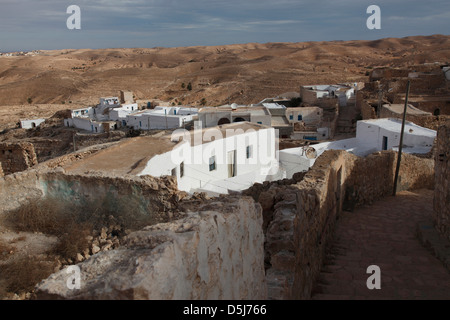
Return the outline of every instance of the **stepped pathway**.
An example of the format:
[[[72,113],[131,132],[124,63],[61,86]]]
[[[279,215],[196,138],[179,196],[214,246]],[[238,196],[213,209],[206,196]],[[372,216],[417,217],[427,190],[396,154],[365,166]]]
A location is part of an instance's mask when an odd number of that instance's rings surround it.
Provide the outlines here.
[[[395,198],[391,196],[378,201],[372,205],[358,208],[353,212],[342,212],[336,226],[335,238],[329,249],[320,275],[312,294],[312,300],[329,299],[450,299],[450,274],[440,261],[436,258],[421,244],[416,236],[416,228],[419,221],[430,220],[433,207],[433,191],[427,190],[422,190],[411,192],[399,192]],[[368,290],[366,283],[371,274],[365,273],[370,265],[378,265],[381,270],[381,289]]]

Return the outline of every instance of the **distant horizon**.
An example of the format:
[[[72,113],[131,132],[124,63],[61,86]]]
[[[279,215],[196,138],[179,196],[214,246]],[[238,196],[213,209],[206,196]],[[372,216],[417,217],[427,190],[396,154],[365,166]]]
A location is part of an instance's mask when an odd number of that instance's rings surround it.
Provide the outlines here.
[[[181,46],[177,45],[171,46],[138,47],[97,47],[99,48],[91,47],[69,48],[47,49],[37,48],[26,50],[21,49],[17,50],[12,50],[6,51],[0,50],[0,53],[4,54],[5,53],[30,52],[35,51],[53,51],[76,50],[106,50],[129,49],[147,49],[170,48],[178,48],[201,47],[230,46],[235,45],[244,45],[256,43],[259,44],[293,43],[291,44],[302,43],[325,42],[342,42],[365,41],[370,41],[368,42],[390,39],[402,39],[418,37],[432,37],[437,36],[450,37],[450,34],[433,34],[425,35],[421,34],[419,35],[413,35],[398,37],[385,37],[374,39],[364,39],[334,40],[319,40],[297,41],[276,41],[260,42],[252,41],[254,42],[233,43],[229,43],[210,45],[191,45]]]
[[[216,0],[128,0],[2,0],[0,15],[0,51],[5,52],[44,50],[85,49],[178,47],[211,46],[251,43],[274,43],[324,41],[370,41],[387,38],[400,38],[416,35],[450,34],[450,0],[431,0],[426,2],[417,0],[343,0],[331,2],[322,0]],[[379,17],[379,25],[371,24],[373,16]],[[374,4],[379,10],[378,14],[373,9]]]

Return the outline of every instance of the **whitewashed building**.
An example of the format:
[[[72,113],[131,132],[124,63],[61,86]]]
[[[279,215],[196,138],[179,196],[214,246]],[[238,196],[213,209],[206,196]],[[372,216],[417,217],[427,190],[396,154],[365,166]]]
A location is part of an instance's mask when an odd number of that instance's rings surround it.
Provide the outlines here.
[[[24,120],[20,120],[20,124],[21,128],[28,129],[35,128],[39,126],[40,126],[41,123],[45,122],[46,119],[42,118],[38,119]]]
[[[257,182],[261,183],[265,181],[278,180],[285,177],[284,171],[280,170],[276,156],[276,141],[275,132],[273,128],[247,122],[242,122],[218,126],[213,128],[190,131],[180,130],[172,135],[172,141],[180,141],[171,151],[154,156],[146,163],[145,167],[138,175],[151,175],[157,177],[168,175],[177,176],[178,189],[189,192],[201,191],[213,194],[226,194],[230,191],[240,191],[248,188]]]
[[[344,150],[355,155],[363,157],[375,152],[385,150],[391,150],[398,151],[400,139],[401,125],[401,120],[397,119],[374,119],[370,120],[362,120],[357,122],[357,127],[356,138],[347,139],[316,144],[306,148],[293,148],[281,150],[278,156],[281,167],[285,169],[287,178],[291,178],[295,172],[307,171],[314,164],[317,157],[327,150]],[[436,135],[436,131],[418,126],[411,122],[407,122],[405,126],[402,151],[406,153],[425,154],[429,152],[433,146]]]
[[[77,109],[71,111],[71,118],[65,119],[64,122],[65,126],[78,128],[79,129],[89,131],[95,133],[100,133],[127,126],[126,116],[130,114],[138,111],[138,106],[136,103],[130,104],[120,104],[118,97],[106,97],[104,98],[100,98],[100,103],[96,106]]]
[[[300,91],[302,102],[314,105],[325,99],[337,99],[340,107],[347,106],[351,99],[354,104],[355,96],[355,90],[358,84],[349,85],[339,84],[334,84],[332,85],[313,85],[301,86]]]
[[[271,126],[271,114],[265,106],[250,106],[238,105],[234,103],[234,104],[215,107],[205,107],[198,110],[198,118],[203,127],[207,128],[230,123],[247,121],[253,123],[267,126]]]
[[[150,109],[130,114],[126,116],[126,122],[129,127],[133,127],[135,129],[148,130],[161,129],[159,130],[182,128],[188,123],[196,119],[199,110],[195,108],[179,107],[163,107],[159,106],[154,109]]]

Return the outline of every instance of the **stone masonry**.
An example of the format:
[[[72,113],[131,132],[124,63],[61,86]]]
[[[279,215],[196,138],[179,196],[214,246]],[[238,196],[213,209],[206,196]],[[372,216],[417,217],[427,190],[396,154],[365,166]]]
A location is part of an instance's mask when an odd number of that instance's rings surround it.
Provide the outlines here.
[[[28,142],[20,142],[18,143],[0,143],[0,161],[2,169],[4,175],[6,175],[25,170],[37,164],[38,163],[33,144]]]
[[[434,220],[436,227],[440,233],[450,240],[450,148],[449,144],[450,138],[450,123],[442,126],[438,129],[437,142],[437,148],[435,158],[435,178],[436,180],[434,198]]]

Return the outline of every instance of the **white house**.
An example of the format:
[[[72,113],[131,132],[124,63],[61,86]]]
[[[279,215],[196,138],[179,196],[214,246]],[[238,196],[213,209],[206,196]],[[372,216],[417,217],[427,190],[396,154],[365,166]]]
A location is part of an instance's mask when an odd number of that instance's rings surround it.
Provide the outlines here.
[[[63,120],[66,126],[73,127],[95,133],[100,133],[109,130],[113,130],[127,125],[126,119],[127,115],[138,111],[138,106],[136,103],[130,104],[120,104],[118,97],[108,97],[104,98],[100,98],[100,102],[97,106],[71,110],[71,118]]]
[[[357,129],[356,138],[327,142],[316,144],[306,148],[303,147],[280,150],[278,155],[281,167],[285,169],[287,178],[291,178],[294,173],[308,170],[314,163],[317,158],[326,150],[345,150],[353,154],[363,157],[375,152],[383,150],[390,150],[398,151],[400,139],[401,125],[401,120],[397,119],[373,119],[371,120],[363,120],[357,122]],[[408,153],[425,154],[429,152],[433,146],[436,135],[436,131],[418,126],[411,122],[406,122],[405,126],[403,144],[403,152]]]
[[[45,122],[45,119],[43,118],[39,118],[41,119],[23,120],[21,120],[20,123],[21,128],[28,129],[34,128],[40,126],[41,123]]]
[[[117,127],[117,123],[114,121],[96,121],[88,117],[76,117],[72,118],[64,119],[65,126],[70,127],[74,127],[83,130],[89,131],[95,133],[102,133],[108,131],[115,130]]]
[[[305,103],[311,104],[313,105],[318,103],[322,99],[338,99],[339,106],[346,106],[350,99],[355,99],[355,88],[357,88],[357,84],[350,85],[338,84],[332,85],[312,85],[302,86],[300,91],[302,100]]]
[[[159,106],[154,109],[150,109],[130,114],[126,116],[127,125],[136,129],[148,130],[159,129],[172,129],[184,127],[185,124],[195,119],[198,113],[197,108],[175,107],[163,107]]]
[[[226,105],[218,107],[205,107],[198,110],[198,118],[202,125],[202,126],[206,128],[229,123],[246,121],[267,126],[271,126],[271,114],[265,106],[245,106],[234,104],[230,105]]]
[[[248,188],[257,182],[261,183],[270,180],[278,180],[285,177],[284,171],[280,170],[276,156],[276,145],[275,132],[273,128],[247,122],[241,122],[204,129],[191,131],[177,130],[172,136],[172,141],[179,141],[175,148],[168,152],[154,156],[146,163],[145,167],[138,175],[151,175],[157,177],[168,175],[176,176],[179,189],[187,192],[202,191],[213,194],[226,194],[230,191],[240,191]]]

